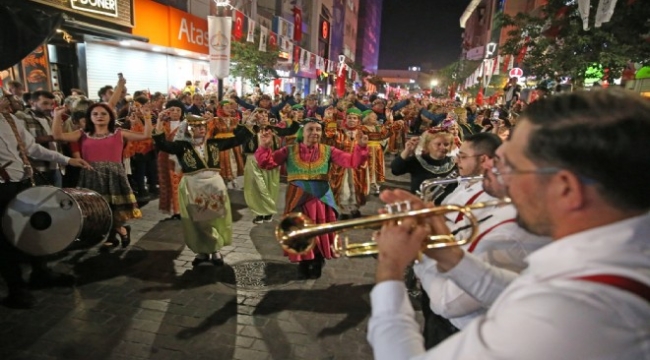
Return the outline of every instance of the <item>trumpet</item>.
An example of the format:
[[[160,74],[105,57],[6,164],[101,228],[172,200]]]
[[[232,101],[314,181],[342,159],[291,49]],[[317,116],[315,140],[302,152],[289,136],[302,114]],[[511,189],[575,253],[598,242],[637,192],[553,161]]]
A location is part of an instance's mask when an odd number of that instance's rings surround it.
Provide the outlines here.
[[[511,203],[510,199],[506,198],[478,203],[466,206],[456,205],[444,205],[416,210],[412,210],[409,202],[398,203],[387,206],[387,213],[354,219],[321,224],[314,224],[304,213],[291,213],[284,216],[275,230],[276,238],[284,250],[293,254],[303,254],[312,250],[316,243],[317,236],[347,230],[372,228],[387,222],[394,221],[398,222],[402,219],[412,217],[424,217],[436,215],[442,215],[452,212],[461,212],[470,223],[472,232],[465,238],[457,239],[453,234],[431,235],[423,242],[422,250],[440,248],[470,244],[479,236],[479,222],[471,211],[491,207],[497,207],[506,205]],[[372,241],[363,243],[351,243],[347,237],[342,240],[338,233],[334,244],[334,252],[341,256],[351,257],[378,254],[376,242]]]
[[[443,193],[445,189],[449,184],[456,183],[460,184],[465,182],[478,181],[483,179],[482,175],[477,176],[459,177],[451,177],[456,175],[456,172],[452,172],[448,177],[441,179],[429,179],[422,182],[420,186],[419,194],[422,200],[426,202],[432,202]]]

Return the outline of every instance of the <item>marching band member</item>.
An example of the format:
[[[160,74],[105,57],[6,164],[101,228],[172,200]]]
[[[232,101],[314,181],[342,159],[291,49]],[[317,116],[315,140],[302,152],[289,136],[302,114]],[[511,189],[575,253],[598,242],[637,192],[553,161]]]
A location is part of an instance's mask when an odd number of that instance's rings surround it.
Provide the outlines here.
[[[427,235],[448,232],[440,218],[434,217],[424,224],[407,218],[400,224],[386,224],[376,238],[378,246],[377,284],[371,293],[372,311],[368,334],[376,359],[556,359],[650,359],[650,295],[650,246],[647,240],[650,235],[650,191],[646,185],[650,180],[650,174],[645,170],[650,160],[648,152],[638,152],[638,145],[650,136],[650,104],[640,96],[618,89],[586,92],[574,92],[536,101],[527,108],[509,140],[504,145],[493,173],[517,209],[517,224],[531,233],[552,238],[552,242],[527,257],[527,267],[492,303],[488,311],[467,324],[462,331],[426,353],[402,279],[404,270],[416,257]],[[462,252],[460,256],[436,256],[436,269],[444,278],[453,273],[458,284],[473,285],[468,290],[488,289],[496,283],[496,271],[467,252]],[[384,197],[385,201],[404,201],[411,195],[395,192]],[[452,249],[440,249],[445,253]]]
[[[435,266],[435,261],[424,260],[414,267],[415,274],[420,278],[423,289],[427,295],[423,297],[423,311],[426,323],[424,331],[427,349],[434,346],[469,323],[472,319],[484,313],[487,308],[472,296],[461,289],[451,280],[440,275]],[[497,208],[489,208],[473,211],[479,223],[479,238],[472,244],[463,246],[464,250],[475,255],[490,265],[520,273],[526,266],[523,258],[541,246],[548,244],[550,239],[537,237],[522,231],[515,221],[516,213],[514,206],[509,205]],[[486,170],[486,164],[491,164],[501,141],[495,134],[481,133],[466,137],[456,158],[459,175],[465,177],[482,175]],[[489,188],[484,189],[482,181],[478,180],[458,185],[452,193],[443,199],[442,204],[452,204],[465,206],[497,199],[493,196],[502,194]],[[461,213],[451,213],[453,219],[447,219],[451,231],[455,233],[467,224]]]
[[[18,193],[32,186],[30,177],[33,173],[29,158],[56,162],[62,165],[68,165],[90,169],[90,165],[85,160],[78,158],[69,158],[55,151],[47,149],[37,144],[34,138],[19,119],[8,112],[10,104],[8,98],[0,98],[0,131],[3,135],[0,140],[0,196],[0,211],[4,214],[8,205]],[[21,263],[31,263],[32,269],[30,280],[32,284],[55,286],[66,286],[74,284],[74,277],[54,272],[48,267],[46,258],[29,256],[13,246],[3,231],[0,231],[0,275],[7,285],[8,293],[2,302],[5,306],[13,308],[31,308],[36,304],[36,300],[28,289],[28,285],[23,278]]]
[[[308,118],[303,121],[303,126],[299,131],[297,137],[298,143],[290,146],[285,146],[276,151],[272,151],[273,135],[270,129],[263,132],[260,138],[260,143],[255,155],[259,165],[263,169],[272,169],[286,162],[289,184],[286,194],[285,214],[297,211],[302,212],[317,224],[337,221],[338,209],[328,181],[328,172],[330,164],[334,163],[346,168],[358,168],[367,161],[367,136],[361,135],[351,154],[321,143],[322,131],[322,124],[316,118]],[[326,234],[318,236],[316,247],[304,254],[287,254],[292,262],[299,262],[299,274],[304,278],[319,278],[325,259],[330,259],[335,256],[332,249],[336,234]]]
[[[223,258],[219,251],[224,246],[230,245],[232,241],[232,217],[227,188],[223,178],[219,172],[221,152],[239,146],[253,136],[253,130],[243,125],[237,125],[233,130],[234,137],[222,138],[209,138],[206,133],[206,118],[187,114],[185,121],[181,124],[173,142],[166,141],[162,122],[157,122],[156,133],[153,137],[156,146],[159,150],[176,156],[184,174],[179,187],[179,200],[184,239],[188,247],[197,255],[192,264],[196,266],[207,264],[223,265]]]

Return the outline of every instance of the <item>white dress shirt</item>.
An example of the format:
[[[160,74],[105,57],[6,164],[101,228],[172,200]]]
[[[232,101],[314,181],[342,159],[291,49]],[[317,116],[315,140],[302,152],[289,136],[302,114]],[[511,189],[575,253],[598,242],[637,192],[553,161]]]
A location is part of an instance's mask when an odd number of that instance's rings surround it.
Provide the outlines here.
[[[373,347],[375,359],[528,359],[602,359],[631,360],[650,359],[650,303],[635,294],[609,285],[578,280],[577,277],[598,274],[609,274],[627,277],[650,286],[650,214],[639,216],[574,234],[558,240],[536,251],[528,257],[529,266],[501,294],[486,314],[474,320],[464,329],[435,348],[425,352],[424,345],[403,281],[388,281],[377,284],[371,293],[372,315],[369,324],[368,340]]]
[[[18,143],[13,132],[11,127],[2,114],[0,114],[0,134],[3,134],[0,138],[0,167],[11,161],[12,163],[5,168],[12,181],[23,181],[25,176],[22,158],[18,149]],[[25,128],[22,121],[12,115],[19,134],[23,140],[28,157],[34,159],[44,161],[55,162],[65,166],[68,163],[70,158],[59,153],[45,148],[35,142],[34,137]]]
[[[463,206],[472,204],[493,200],[496,199],[485,192],[484,192],[481,181],[477,181],[470,183],[460,184],[456,189],[444,198],[441,203],[443,205],[458,205]],[[447,213],[446,217],[452,230],[458,226],[468,225],[467,221],[463,220],[456,222],[459,213]],[[482,219],[494,209],[489,208],[474,211],[473,213],[479,221]]]
[[[529,254],[543,246],[550,243],[550,238],[535,236],[523,230],[514,222],[503,222],[514,220],[516,216],[516,210],[511,204],[503,207],[488,209],[490,217],[479,225],[479,233],[476,244],[472,251],[475,258],[487,264],[516,273],[521,272],[527,265],[524,260]],[[431,310],[435,313],[449,320],[455,327],[462,329],[475,318],[485,313],[491,304],[483,302],[460,287],[444,273],[438,272],[436,261],[424,256],[422,261],[413,268],[429,298]],[[471,248],[468,244],[462,247],[467,253]],[[502,291],[505,286],[499,287]],[[487,211],[482,214],[487,216]]]

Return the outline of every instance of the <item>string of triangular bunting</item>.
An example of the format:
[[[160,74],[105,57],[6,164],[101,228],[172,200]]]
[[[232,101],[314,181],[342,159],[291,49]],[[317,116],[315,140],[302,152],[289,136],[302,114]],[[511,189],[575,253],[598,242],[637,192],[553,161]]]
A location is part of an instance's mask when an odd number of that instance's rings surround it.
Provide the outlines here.
[[[280,17],[274,17],[273,22],[272,29],[260,24],[254,20],[250,18],[239,9],[233,8],[233,17],[232,36],[235,41],[240,41],[255,42],[255,32],[259,27],[260,33],[258,50],[263,52],[276,47],[288,56],[288,61],[294,64],[294,72],[316,70],[326,74],[337,72],[344,66],[347,71],[347,76],[353,81],[360,81],[361,77],[358,72],[353,69],[345,62],[335,61],[324,58],[301,47],[295,44],[295,42],[300,42],[302,37],[302,31],[301,26],[294,26],[294,23]],[[294,7],[294,22],[298,22],[302,23],[302,14],[300,9]]]

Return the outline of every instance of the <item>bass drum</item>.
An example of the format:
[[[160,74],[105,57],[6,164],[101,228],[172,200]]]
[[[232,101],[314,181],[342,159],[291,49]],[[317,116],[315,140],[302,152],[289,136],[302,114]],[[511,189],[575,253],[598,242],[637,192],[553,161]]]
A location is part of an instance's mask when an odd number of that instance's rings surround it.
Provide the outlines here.
[[[51,186],[37,186],[22,191],[10,202],[2,219],[2,228],[9,242],[21,251],[34,256],[41,256],[53,254],[64,250],[70,246],[78,238],[83,246],[90,247],[101,241],[110,230],[112,225],[112,212],[108,203],[100,194],[87,189],[65,188],[59,188]]]

